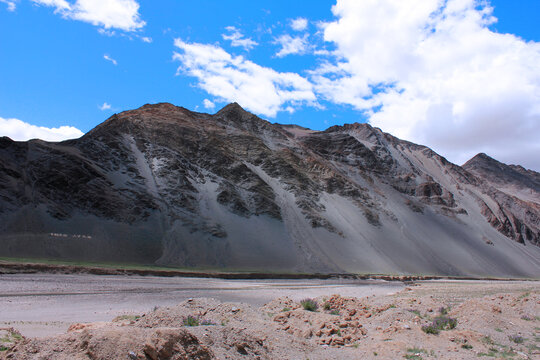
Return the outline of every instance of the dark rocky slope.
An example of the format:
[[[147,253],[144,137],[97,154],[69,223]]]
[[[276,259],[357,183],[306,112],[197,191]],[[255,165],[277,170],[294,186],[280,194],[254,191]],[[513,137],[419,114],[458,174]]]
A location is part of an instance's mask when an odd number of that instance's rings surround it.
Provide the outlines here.
[[[484,183],[483,189],[493,198],[497,200],[499,206],[484,212],[491,224],[504,234],[522,243],[529,240],[536,245],[540,245],[537,229],[540,223],[540,173],[515,165],[506,165],[482,153],[477,155],[464,164],[463,168],[480,178]]]
[[[483,174],[450,163],[428,148],[400,140],[366,124],[335,126],[320,132],[291,125],[272,124],[244,111],[238,104],[230,104],[214,115],[197,113],[169,104],[156,104],[115,115],[79,139],[54,144],[41,141],[15,142],[7,138],[0,139],[0,256],[23,256],[144,263],[215,268],[321,272],[338,271],[384,273],[425,273],[457,275],[540,276],[540,235],[538,189],[531,188],[533,199],[516,196],[496,184]]]
[[[512,196],[520,198],[526,201],[530,198],[533,202],[540,203],[540,173],[526,169],[518,165],[507,165],[496,160],[483,153],[480,153],[465,163],[463,168],[486,181],[492,186]]]

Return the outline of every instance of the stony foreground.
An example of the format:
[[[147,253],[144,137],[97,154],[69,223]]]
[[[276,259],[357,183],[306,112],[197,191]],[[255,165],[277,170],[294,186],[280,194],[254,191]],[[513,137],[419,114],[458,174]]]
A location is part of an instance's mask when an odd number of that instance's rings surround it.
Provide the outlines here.
[[[108,323],[74,324],[66,334],[44,339],[25,339],[13,329],[2,329],[0,335],[0,359],[307,359],[400,359],[471,359],[481,357],[527,359],[540,359],[540,282],[444,282],[438,281],[411,284],[398,294],[363,298],[349,298],[338,295],[314,299],[318,305],[315,311],[306,310],[301,304],[286,297],[278,298],[260,308],[238,303],[221,303],[212,299],[190,299],[176,306],[156,309],[140,316],[120,316]]]

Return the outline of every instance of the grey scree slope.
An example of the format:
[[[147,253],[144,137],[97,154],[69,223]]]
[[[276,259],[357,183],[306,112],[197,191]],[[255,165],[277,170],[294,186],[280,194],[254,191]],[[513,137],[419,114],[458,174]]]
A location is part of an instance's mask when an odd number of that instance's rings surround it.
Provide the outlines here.
[[[116,114],[79,139],[55,143],[41,141],[15,142],[5,137],[0,139],[0,256],[36,257],[269,271],[392,273],[540,277],[540,196],[537,172],[502,164],[484,155],[475,157],[463,167],[452,164],[428,148],[398,139],[366,124],[335,126],[323,131],[315,131],[293,125],[272,124],[245,111],[234,102],[213,115],[192,112],[184,108],[162,103]],[[490,161],[508,167],[501,170]],[[505,177],[496,175],[505,170]]]

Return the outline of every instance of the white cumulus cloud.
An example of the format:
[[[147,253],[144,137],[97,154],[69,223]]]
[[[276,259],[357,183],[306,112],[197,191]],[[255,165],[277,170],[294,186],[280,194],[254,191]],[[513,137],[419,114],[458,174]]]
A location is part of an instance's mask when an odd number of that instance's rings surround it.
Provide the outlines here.
[[[115,65],[117,65],[118,64],[116,60],[108,55],[109,54],[104,54],[103,58],[108,61],[109,61]]]
[[[285,34],[275,39],[275,43],[280,45],[281,48],[276,54],[277,57],[283,57],[288,55],[295,54],[300,55],[306,53],[310,47],[307,39],[308,37],[307,33],[303,37],[296,36],[292,36]]]
[[[72,126],[62,126],[55,128],[39,127],[14,118],[7,119],[0,117],[0,136],[6,136],[17,141],[24,141],[32,139],[40,139],[48,141],[61,141],[81,137],[84,133]]]
[[[55,8],[55,13],[59,13],[64,18],[82,21],[107,29],[117,29],[125,31],[134,31],[143,28],[146,23],[141,18],[139,12],[139,3],[134,0],[78,0],[74,1],[60,0],[32,0],[34,3]]]
[[[499,160],[510,163],[520,163],[531,168],[540,169],[540,65],[540,43],[531,41],[527,42],[514,35],[497,33],[488,28],[495,20],[487,0],[362,0],[338,0],[332,11],[337,19],[324,25],[324,39],[336,46],[337,57],[311,73],[318,95],[334,103],[347,104],[367,113],[372,124],[399,137],[428,145],[454,162],[461,163],[479,152],[485,152]]]
[[[240,30],[233,26],[229,26],[225,28],[229,33],[227,34],[222,34],[222,38],[231,42],[231,46],[244,48],[245,50],[249,50],[258,45],[258,43],[254,41],[250,38],[244,38],[244,35],[240,31]]]
[[[106,102],[105,101],[102,105],[98,106],[99,109],[103,111],[110,110],[112,108],[111,105]]]
[[[306,30],[307,26],[308,26],[308,22],[306,18],[298,17],[300,18],[298,18],[291,20],[291,28],[296,31],[302,31]]]
[[[16,10],[16,8],[18,0],[0,0],[1,3],[5,3],[7,6],[7,10],[12,12]]]
[[[208,99],[204,99],[203,102],[204,107],[207,109],[214,109],[215,107],[215,103]]]
[[[181,63],[178,72],[198,79],[198,86],[210,94],[226,102],[237,102],[248,110],[265,116],[274,117],[278,111],[282,111],[288,106],[298,106],[303,104],[314,105],[316,100],[312,85],[307,79],[295,73],[283,72],[278,72],[270,68],[264,67],[245,59],[241,56],[233,56],[220,47],[213,45],[185,42],[180,39],[175,39],[174,45],[181,51],[174,53],[173,58]]]

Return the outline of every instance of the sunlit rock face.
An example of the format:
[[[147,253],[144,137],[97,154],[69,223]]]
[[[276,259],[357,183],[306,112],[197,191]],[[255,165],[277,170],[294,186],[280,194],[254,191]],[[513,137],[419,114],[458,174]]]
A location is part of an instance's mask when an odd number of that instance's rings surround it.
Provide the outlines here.
[[[192,112],[184,108],[162,103],[116,114],[79,139],[55,143],[41,141],[15,142],[7,138],[0,138],[0,256],[51,258],[153,264],[238,270],[444,274],[449,275],[540,276],[540,205],[539,174],[519,167],[502,164],[484,155],[478,155],[462,167],[452,164],[428,148],[398,139],[366,124],[334,126],[324,131],[315,131],[297,126],[272,124],[245,111],[236,103],[228,105],[214,115]]]

